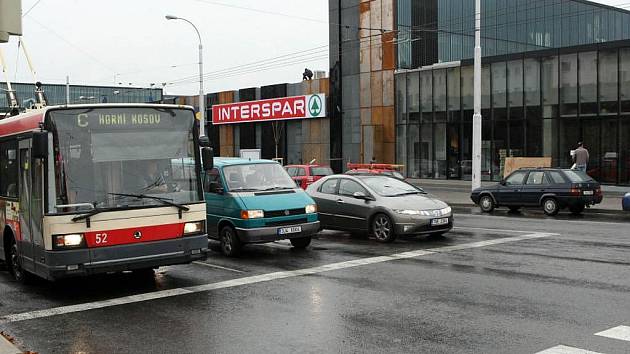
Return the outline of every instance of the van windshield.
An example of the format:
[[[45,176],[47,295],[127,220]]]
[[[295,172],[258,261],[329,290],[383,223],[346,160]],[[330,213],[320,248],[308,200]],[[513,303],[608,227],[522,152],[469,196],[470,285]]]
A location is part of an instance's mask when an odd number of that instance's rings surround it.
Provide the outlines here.
[[[291,189],[296,188],[296,184],[290,177],[286,171],[278,163],[263,163],[259,164],[252,164],[228,166],[223,168],[224,177],[229,191],[258,191],[280,189]]]

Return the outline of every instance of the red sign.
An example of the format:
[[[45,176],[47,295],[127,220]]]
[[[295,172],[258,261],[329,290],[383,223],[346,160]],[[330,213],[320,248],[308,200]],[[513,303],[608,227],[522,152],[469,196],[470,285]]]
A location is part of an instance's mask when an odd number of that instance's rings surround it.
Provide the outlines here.
[[[325,94],[310,95],[298,96],[227,104],[214,105],[212,108],[212,123],[215,125],[237,123],[267,121],[325,117]]]

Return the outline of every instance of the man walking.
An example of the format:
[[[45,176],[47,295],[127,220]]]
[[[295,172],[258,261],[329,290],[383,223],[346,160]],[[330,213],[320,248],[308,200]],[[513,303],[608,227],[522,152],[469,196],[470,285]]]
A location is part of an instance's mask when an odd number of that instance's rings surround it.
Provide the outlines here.
[[[576,169],[581,171],[586,172],[589,159],[589,154],[588,150],[584,147],[582,142],[578,142],[578,147],[575,151],[573,157]]]

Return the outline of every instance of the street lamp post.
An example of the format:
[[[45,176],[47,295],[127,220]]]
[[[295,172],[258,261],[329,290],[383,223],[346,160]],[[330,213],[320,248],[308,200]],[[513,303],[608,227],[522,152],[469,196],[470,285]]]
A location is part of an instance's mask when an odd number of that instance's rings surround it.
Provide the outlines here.
[[[482,127],[481,104],[481,34],[481,0],[475,0],[475,37],[474,60],[474,102],[472,155],[472,188],[473,190],[481,186],[481,163]]]
[[[186,22],[190,24],[195,30],[198,36],[199,42],[199,100],[200,126],[200,137],[205,136],[205,103],[204,99],[203,76],[203,50],[201,36],[199,31],[193,23],[186,19],[179,17],[171,15],[167,15],[164,17],[168,20],[181,20]]]

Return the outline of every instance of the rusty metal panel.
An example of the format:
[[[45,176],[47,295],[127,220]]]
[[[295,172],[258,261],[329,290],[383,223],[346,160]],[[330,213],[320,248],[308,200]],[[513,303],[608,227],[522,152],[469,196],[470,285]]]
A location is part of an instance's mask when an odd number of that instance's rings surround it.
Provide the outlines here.
[[[361,108],[360,113],[360,117],[361,125],[371,125],[372,119],[372,113],[371,108]]]
[[[383,107],[372,107],[371,112],[371,124],[376,125],[382,125],[383,123]]]
[[[387,31],[394,31],[394,23],[395,13],[394,15],[395,4],[394,4],[396,0],[381,0],[382,3],[381,8],[381,27]]]
[[[395,101],[394,94],[394,70],[386,70],[382,72],[383,74],[383,82],[382,86],[383,94],[383,106],[394,106]]]
[[[395,45],[394,40],[395,42],[395,32],[387,32],[380,37],[382,42],[382,70],[395,70],[396,54]]]
[[[310,88],[310,92],[307,93],[309,94],[315,94],[320,93],[319,80],[312,80],[310,81],[309,82]]]
[[[381,14],[382,0],[373,0],[371,5],[370,18],[370,27],[375,30],[370,31],[371,45],[371,52],[370,61],[372,71],[377,71],[382,69],[382,57],[381,34],[380,29],[382,29],[382,18]]]
[[[383,138],[385,142],[390,143],[395,143],[395,111],[393,106],[388,107],[383,107]]]
[[[320,94],[321,93],[325,93],[323,94],[329,95],[330,93],[330,83],[329,78],[321,78],[323,79],[319,79]]]
[[[360,73],[360,108],[366,108],[371,107],[371,72],[365,73]]]
[[[371,103],[372,107],[383,106],[383,72],[381,71],[371,72]]]
[[[229,157],[234,156],[234,140],[233,127],[229,125],[221,125],[219,127],[220,143],[221,141],[220,148],[220,156]]]
[[[383,163],[395,163],[395,143],[383,143]]]

